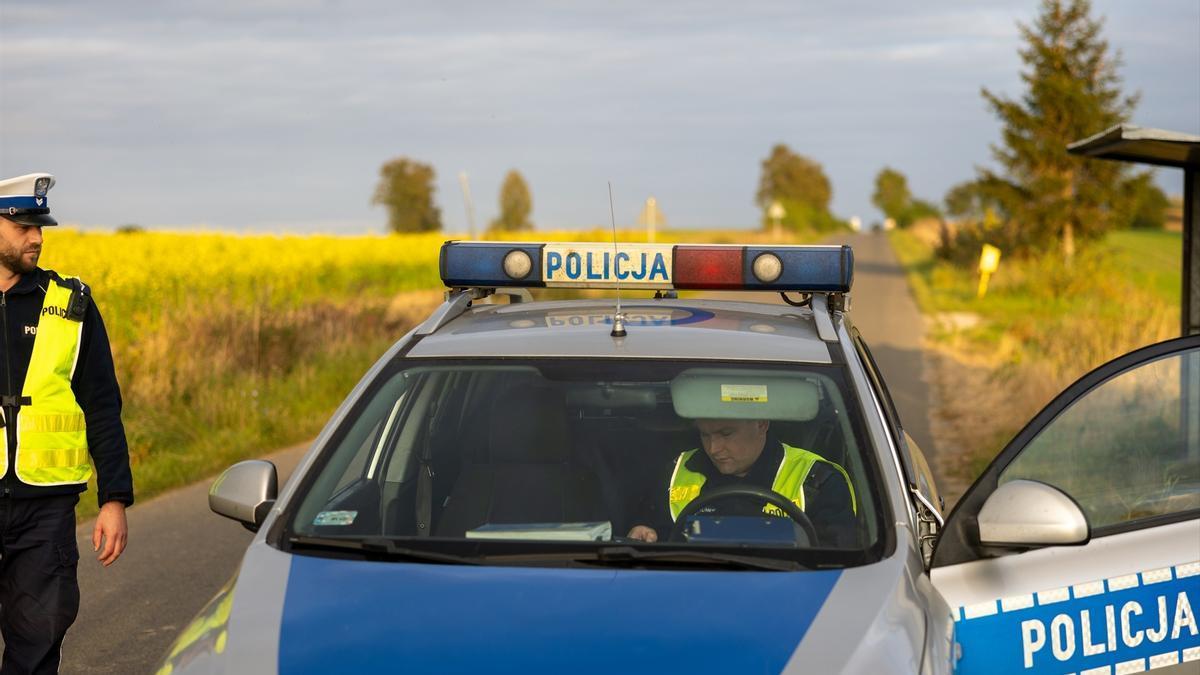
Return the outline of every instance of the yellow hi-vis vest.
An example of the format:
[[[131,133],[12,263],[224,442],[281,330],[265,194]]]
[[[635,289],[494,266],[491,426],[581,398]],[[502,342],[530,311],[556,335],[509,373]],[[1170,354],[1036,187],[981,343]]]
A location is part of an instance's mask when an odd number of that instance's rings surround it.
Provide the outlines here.
[[[847,473],[840,465],[826,460],[815,453],[783,444],[784,456],[778,468],[771,489],[797,505],[801,510],[805,509],[803,485],[812,467],[818,462],[822,462],[837,470],[845,479],[850,492],[852,509],[856,512],[856,503],[853,488]],[[700,494],[701,489],[706,480],[706,475],[689,470],[685,464],[700,450],[694,449],[681,454],[677,460],[669,488],[668,497],[670,512],[673,521],[677,520],[679,514],[687,504]],[[785,516],[784,512],[776,505],[766,504],[763,508],[764,513],[775,516]]]
[[[66,311],[72,290],[51,280],[48,286],[37,328],[31,358],[21,395],[32,402],[21,407],[16,417],[17,429],[16,475],[25,484],[43,486],[86,483],[92,474],[87,443],[84,415],[72,391],[71,382],[81,343],[83,322],[66,319]],[[0,476],[8,471],[8,434],[0,429]]]

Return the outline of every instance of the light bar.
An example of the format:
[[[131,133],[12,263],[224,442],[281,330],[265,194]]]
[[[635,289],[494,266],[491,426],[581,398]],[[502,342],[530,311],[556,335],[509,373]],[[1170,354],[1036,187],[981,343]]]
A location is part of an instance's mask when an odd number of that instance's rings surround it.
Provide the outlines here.
[[[542,287],[542,244],[479,242],[450,242],[443,243],[440,255],[440,275],[446,287]],[[512,275],[522,266],[517,259],[525,257],[529,260],[529,268],[526,274],[517,276]],[[510,263],[505,265],[506,258]]]
[[[853,254],[850,246],[767,246],[681,245],[610,243],[522,243],[450,241],[441,246],[440,274],[447,287],[606,288],[700,290],[757,290],[813,292],[849,292],[853,276]]]

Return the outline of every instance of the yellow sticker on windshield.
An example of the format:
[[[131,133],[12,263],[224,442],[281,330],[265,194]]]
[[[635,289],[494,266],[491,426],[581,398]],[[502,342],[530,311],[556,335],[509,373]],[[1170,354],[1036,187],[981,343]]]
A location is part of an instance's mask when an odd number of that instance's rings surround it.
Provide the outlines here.
[[[721,402],[741,402],[764,403],[768,402],[768,393],[766,385],[721,384]]]

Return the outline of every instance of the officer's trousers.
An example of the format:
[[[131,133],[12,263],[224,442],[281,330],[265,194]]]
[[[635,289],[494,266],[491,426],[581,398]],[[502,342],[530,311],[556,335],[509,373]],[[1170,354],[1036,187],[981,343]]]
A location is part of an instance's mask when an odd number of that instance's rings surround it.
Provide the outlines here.
[[[5,645],[0,675],[58,673],[63,638],[77,616],[79,605],[79,590],[77,577],[78,549],[76,540],[74,508],[78,501],[78,494],[28,499],[0,498],[0,629]]]

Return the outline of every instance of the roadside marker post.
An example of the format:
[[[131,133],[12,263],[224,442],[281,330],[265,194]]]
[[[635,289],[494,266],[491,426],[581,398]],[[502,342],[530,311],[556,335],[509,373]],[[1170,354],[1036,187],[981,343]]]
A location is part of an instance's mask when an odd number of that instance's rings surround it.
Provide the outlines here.
[[[997,271],[1001,253],[1000,249],[989,244],[984,244],[981,251],[980,261],[979,266],[980,278],[977,294],[977,299],[982,299],[986,293],[990,275]]]
[[[644,208],[638,221],[646,226],[647,243],[656,243],[656,228],[659,220],[658,216],[657,201],[655,197],[651,196],[646,199]]]

